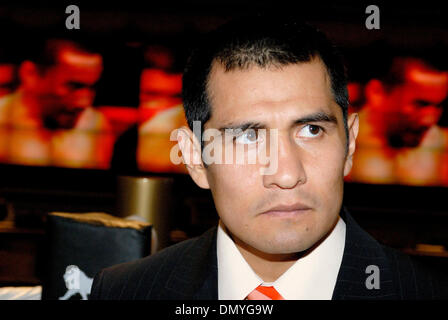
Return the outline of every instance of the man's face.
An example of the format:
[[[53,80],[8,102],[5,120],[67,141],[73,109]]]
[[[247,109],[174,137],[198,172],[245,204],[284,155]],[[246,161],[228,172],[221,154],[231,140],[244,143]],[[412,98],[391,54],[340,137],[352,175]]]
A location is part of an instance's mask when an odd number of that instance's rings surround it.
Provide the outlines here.
[[[180,105],[182,102],[180,95],[182,88],[182,74],[171,74],[161,69],[155,69],[147,68],[142,71],[140,85],[140,117],[141,122],[145,122],[154,115],[155,112],[161,110]]]
[[[404,83],[392,88],[389,92],[385,92],[384,101],[382,105],[382,112],[385,123],[388,123],[388,136],[389,142],[392,146],[401,147],[414,147],[418,146],[427,130],[438,122],[442,113],[442,108],[441,103],[447,97],[448,91],[448,73],[429,69],[420,64],[414,63],[409,63],[405,75]]]
[[[67,49],[61,52],[59,58],[59,62],[46,70],[38,76],[39,78],[35,90],[37,98],[42,108],[45,122],[52,126],[60,128],[72,128],[75,124],[81,112],[86,108],[92,105],[95,93],[93,86],[99,80],[102,70],[102,59],[100,55],[82,53]]]
[[[350,152],[346,154],[346,138],[341,108],[335,103],[331,90],[330,79],[322,62],[316,58],[312,62],[265,69],[253,67],[248,70],[238,70],[227,72],[220,66],[215,64],[210,75],[208,91],[212,108],[211,119],[205,124],[204,129],[212,128],[239,127],[251,123],[266,130],[277,129],[277,152],[278,168],[274,174],[266,175],[259,174],[262,164],[210,164],[206,170],[206,178],[212,193],[218,214],[237,244],[251,247],[264,253],[279,254],[299,252],[307,249],[324,237],[334,226],[340,211],[343,193],[343,177],[349,173],[351,166],[350,154],[354,151],[354,142],[350,147]],[[259,141],[250,134],[242,135],[233,142],[233,147],[240,142],[247,150],[265,142]],[[349,117],[349,125],[357,122],[356,114]]]

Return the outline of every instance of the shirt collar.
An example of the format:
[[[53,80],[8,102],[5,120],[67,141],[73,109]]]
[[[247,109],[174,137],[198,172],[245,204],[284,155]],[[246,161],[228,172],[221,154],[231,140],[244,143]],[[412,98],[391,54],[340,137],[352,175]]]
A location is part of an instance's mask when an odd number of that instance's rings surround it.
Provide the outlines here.
[[[273,283],[265,283],[252,269],[243,257],[233,241],[227,233],[224,227],[220,221],[217,237],[218,281],[218,299],[223,300],[242,300],[259,285],[272,285],[286,300],[303,300],[307,299],[324,300],[331,300],[342,260],[345,243],[346,224],[341,217],[329,235],[315,248],[309,253],[295,262],[288,270]]]
[[[225,228],[220,221],[218,228],[217,237],[217,251],[218,273],[218,296],[219,300],[244,300],[251,291],[264,282],[252,269],[243,257],[233,241],[224,229]]]

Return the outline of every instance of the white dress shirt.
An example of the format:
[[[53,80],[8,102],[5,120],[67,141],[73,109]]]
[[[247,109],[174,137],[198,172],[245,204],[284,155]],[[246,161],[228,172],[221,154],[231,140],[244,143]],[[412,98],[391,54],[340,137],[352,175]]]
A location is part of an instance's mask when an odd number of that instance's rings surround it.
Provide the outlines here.
[[[265,283],[253,270],[243,257],[233,241],[224,229],[220,223],[218,228],[217,239],[218,283],[218,300],[244,300],[250,292],[260,285],[272,286],[287,300],[331,300],[342,260],[345,243],[346,224],[340,217],[335,227],[327,238],[317,247],[307,255],[299,259],[273,283]]]

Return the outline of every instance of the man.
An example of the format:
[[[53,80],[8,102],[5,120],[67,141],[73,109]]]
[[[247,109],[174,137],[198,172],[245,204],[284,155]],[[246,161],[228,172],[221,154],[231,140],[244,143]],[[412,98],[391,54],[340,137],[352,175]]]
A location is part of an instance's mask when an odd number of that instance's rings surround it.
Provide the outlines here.
[[[429,185],[448,185],[448,130],[437,125],[443,112],[442,104],[448,95],[448,72],[436,68],[420,57],[406,56],[396,56],[391,62],[387,73],[371,80],[365,85],[365,98],[366,102],[359,113],[360,129],[357,141],[358,149],[355,155],[354,164],[350,179],[360,182]]]
[[[182,82],[182,74],[176,71],[174,63],[175,59],[173,50],[165,46],[160,46],[154,45],[147,48],[145,52],[147,66],[142,72],[140,86],[140,108],[141,123],[138,128],[139,136],[137,150],[137,160],[139,169],[144,171],[155,172],[177,172],[186,173],[185,166],[173,164],[170,160],[170,150],[175,142],[169,141],[170,132],[186,124],[181,98]]]
[[[170,141],[170,135],[173,130],[182,126],[187,125],[180,95],[182,90],[182,74],[176,70],[175,58],[173,50],[167,46],[157,45],[149,45],[145,50],[145,68],[141,71],[140,82],[140,98],[138,123],[126,130],[116,141],[112,161],[112,169],[120,174],[135,174],[139,171],[156,172],[169,172],[188,173],[184,165],[173,163],[170,158],[170,150],[177,141]]]
[[[202,45],[190,58],[183,77],[183,94],[186,116],[190,127],[178,130],[178,141],[190,175],[200,188],[210,188],[220,220],[219,225],[198,238],[177,244],[149,257],[103,270],[95,277],[91,295],[92,299],[312,299],[395,299],[439,297],[441,289],[432,274],[427,273],[400,253],[382,246],[361,229],[342,206],[343,194],[343,178],[350,172],[358,127],[357,114],[347,115],[348,103],[344,68],[339,57],[323,34],[308,26],[296,23],[257,17],[231,23],[217,30],[201,41]],[[240,148],[244,162],[218,163],[219,157],[209,162],[210,155]],[[199,120],[204,130],[226,132],[231,137],[204,139],[191,130],[195,124]],[[247,162],[248,155],[257,147],[266,151],[270,161]],[[277,161],[276,171],[267,172],[272,161]],[[378,276],[375,281],[368,277],[374,268]],[[214,153],[201,152],[214,144]],[[277,139],[272,145],[269,139]]]
[[[7,49],[3,48],[0,48],[0,111],[5,105],[9,104],[12,97],[12,93],[17,89],[18,81],[18,62],[14,55],[11,51],[11,43],[7,42]],[[3,150],[7,147],[7,141],[0,138],[0,159]],[[0,124],[0,136],[7,134],[7,129]]]
[[[20,87],[9,98],[8,103],[0,108],[0,124],[2,128],[0,158],[4,162],[28,165],[52,165],[57,166],[107,168],[109,164],[112,146],[112,138],[108,121],[103,115],[92,107],[95,92],[94,87],[102,73],[102,57],[99,53],[93,52],[75,41],[54,38],[45,40],[30,49],[29,57],[19,65]]]

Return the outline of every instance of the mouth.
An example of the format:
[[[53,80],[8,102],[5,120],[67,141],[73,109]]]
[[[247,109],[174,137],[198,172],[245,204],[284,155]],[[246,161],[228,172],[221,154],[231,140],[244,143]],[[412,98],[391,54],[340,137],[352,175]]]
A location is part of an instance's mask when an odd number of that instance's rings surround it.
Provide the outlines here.
[[[295,204],[287,205],[279,205],[272,207],[266,211],[262,212],[261,215],[264,215],[274,217],[294,217],[302,215],[309,212],[312,208],[304,204],[300,203],[293,203]]]
[[[65,110],[59,114],[59,117],[62,118],[72,119],[76,118],[80,115],[83,110],[84,109],[73,109],[69,110]]]
[[[81,112],[85,110],[82,108],[75,108],[71,109],[68,109],[61,112],[61,114],[71,116],[76,116],[81,113]]]
[[[70,112],[65,111],[54,115],[53,116],[48,118],[47,121],[47,127],[51,129],[72,129],[80,115],[80,112],[74,111],[75,112],[70,111]]]

